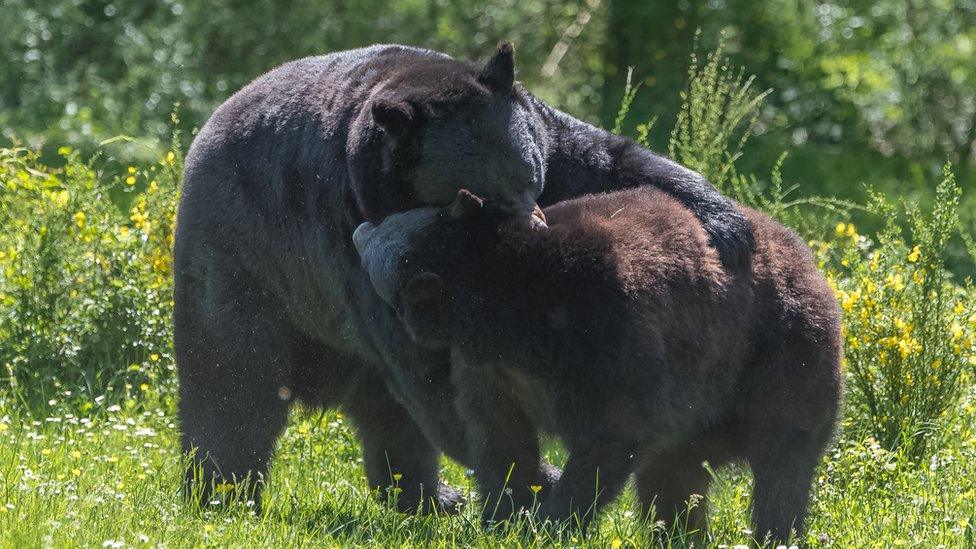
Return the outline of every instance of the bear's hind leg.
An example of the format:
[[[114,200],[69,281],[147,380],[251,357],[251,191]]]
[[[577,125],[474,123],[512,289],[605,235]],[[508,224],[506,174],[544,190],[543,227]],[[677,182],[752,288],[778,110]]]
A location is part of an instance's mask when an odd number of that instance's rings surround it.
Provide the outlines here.
[[[832,435],[840,404],[839,351],[835,348],[823,349],[812,344],[785,348],[778,360],[771,361],[771,367],[761,370],[750,394],[742,398],[747,403],[746,456],[754,476],[753,501],[753,518],[756,539],[762,541],[767,535],[779,542],[787,542],[794,530],[798,536],[802,534],[814,472]]]
[[[793,430],[780,433],[780,443],[772,443],[766,448],[750,450],[749,462],[754,475],[753,500],[753,518],[756,539],[761,542],[768,536],[774,541],[786,543],[790,540],[792,530],[798,536],[802,534],[813,476],[821,453],[821,445],[813,443],[809,434]]]

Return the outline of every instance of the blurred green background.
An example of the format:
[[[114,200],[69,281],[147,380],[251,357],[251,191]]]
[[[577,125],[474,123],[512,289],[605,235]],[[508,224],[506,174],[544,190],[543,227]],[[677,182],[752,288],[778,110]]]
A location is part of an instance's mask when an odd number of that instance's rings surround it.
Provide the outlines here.
[[[799,183],[803,192],[863,200],[865,184],[926,203],[946,161],[953,162],[959,182],[967,189],[976,182],[976,0],[817,1],[813,0],[725,0],[662,2],[643,0],[395,0],[159,0],[3,0],[0,15],[0,146],[18,142],[41,148],[49,158],[64,143],[84,150],[117,133],[168,141],[172,131],[170,116],[177,101],[186,140],[216,106],[252,78],[289,59],[382,42],[395,42],[438,49],[460,58],[485,59],[500,38],[516,42],[519,77],[535,94],[580,118],[611,128],[622,96],[629,66],[641,87],[622,130],[631,135],[636,125],[658,116],[650,136],[653,146],[665,151],[698,29],[700,52],[712,50],[723,37],[733,63],[756,77],[756,90],[772,88],[739,169],[763,177],[785,150],[790,153],[782,171],[788,184]],[[974,217],[964,210],[965,221],[971,228]]]

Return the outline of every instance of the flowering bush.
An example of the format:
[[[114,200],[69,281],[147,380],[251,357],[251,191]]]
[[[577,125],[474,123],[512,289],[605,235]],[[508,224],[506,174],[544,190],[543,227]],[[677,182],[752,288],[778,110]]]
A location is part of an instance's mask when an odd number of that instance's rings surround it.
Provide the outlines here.
[[[22,149],[0,149],[0,364],[12,388],[29,402],[59,399],[80,392],[88,393],[86,401],[105,392],[144,389],[157,377],[171,344],[171,252],[177,183],[180,170],[178,153],[170,151],[149,167],[130,166],[116,176],[107,176],[96,164],[98,158],[86,163],[68,148],[60,150],[66,164],[57,170],[43,165],[34,152]]]
[[[943,263],[949,241],[956,229],[960,189],[956,184],[948,166],[936,190],[936,203],[930,215],[923,215],[918,206],[907,206],[908,234],[903,238],[897,208],[882,196],[874,194],[869,209],[887,222],[874,241],[858,234],[853,224],[837,223],[833,241],[818,246],[844,312],[845,360],[854,423],[868,430],[887,448],[903,447],[910,456],[920,458],[939,419],[958,402],[971,382],[972,365],[976,364],[976,318],[971,289],[957,286]]]

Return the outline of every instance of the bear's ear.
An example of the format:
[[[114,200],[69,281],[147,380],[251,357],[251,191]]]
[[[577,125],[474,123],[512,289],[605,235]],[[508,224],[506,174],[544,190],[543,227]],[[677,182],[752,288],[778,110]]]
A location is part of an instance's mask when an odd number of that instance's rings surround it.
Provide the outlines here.
[[[375,121],[386,131],[395,137],[401,137],[407,134],[411,130],[414,125],[415,117],[415,110],[409,103],[392,101],[387,99],[378,99],[372,102],[371,108],[371,112]]]
[[[403,306],[410,310],[416,311],[419,308],[428,308],[436,306],[442,302],[446,298],[447,294],[446,287],[441,277],[436,274],[429,272],[423,272],[410,280],[407,284],[403,291]]]
[[[455,199],[448,210],[451,218],[460,219],[476,215],[482,210],[484,204],[483,200],[465,189],[460,189],[457,194]]]
[[[512,44],[507,41],[503,41],[498,46],[493,56],[486,64],[479,77],[479,81],[486,85],[492,91],[503,94],[507,94],[512,92],[515,79],[514,48]]]

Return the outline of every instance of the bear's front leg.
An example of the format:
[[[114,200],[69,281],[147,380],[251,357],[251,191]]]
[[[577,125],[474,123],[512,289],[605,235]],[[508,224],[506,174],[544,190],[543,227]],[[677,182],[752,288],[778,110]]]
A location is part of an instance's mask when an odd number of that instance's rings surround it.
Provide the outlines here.
[[[585,442],[581,441],[572,445],[567,463],[561,477],[553,488],[551,495],[545,499],[539,510],[539,519],[556,523],[568,522],[584,529],[603,505],[611,501],[620,493],[635,465],[635,443],[595,438]]]
[[[496,369],[490,366],[469,364],[455,357],[452,379],[457,387],[456,401],[459,414],[463,423],[475,474],[483,499],[483,521],[487,524],[508,519],[520,511],[530,509],[545,498],[559,475],[558,469],[543,462],[540,453],[537,428],[512,391],[512,387]]]
[[[381,501],[393,503],[398,510],[407,512],[435,510],[450,514],[458,513],[464,501],[463,494],[455,488],[438,482],[440,453],[431,443],[404,407],[398,403],[387,389],[382,378],[364,366],[360,370],[360,377],[342,405],[357,427],[357,433],[363,447],[363,458],[367,479],[372,489],[378,490]]]

